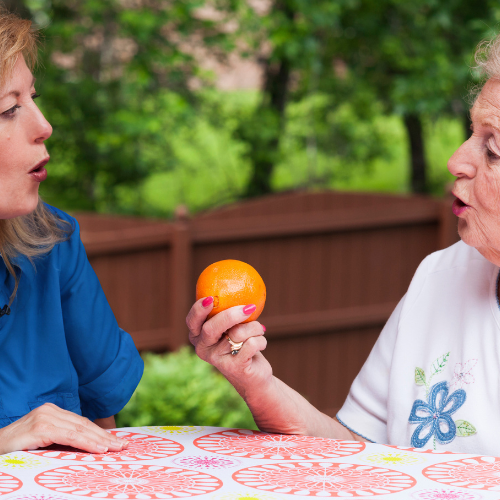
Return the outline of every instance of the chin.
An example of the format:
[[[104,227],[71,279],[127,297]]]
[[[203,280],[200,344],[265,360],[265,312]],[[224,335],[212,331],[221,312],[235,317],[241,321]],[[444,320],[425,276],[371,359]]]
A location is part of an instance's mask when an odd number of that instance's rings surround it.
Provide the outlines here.
[[[12,205],[4,207],[0,206],[0,219],[11,219],[27,215],[31,213],[36,209],[38,202],[38,195],[35,200],[26,200],[26,203],[18,205],[14,207]]]
[[[477,237],[475,237],[474,233],[470,227],[464,219],[459,219],[458,224],[458,233],[462,241],[468,245],[477,248],[480,244]]]
[[[476,231],[472,230],[463,219],[460,219],[458,225],[458,233],[462,241],[466,244],[474,248],[475,248],[483,254],[484,251],[491,248],[491,243],[488,239],[483,237]]]

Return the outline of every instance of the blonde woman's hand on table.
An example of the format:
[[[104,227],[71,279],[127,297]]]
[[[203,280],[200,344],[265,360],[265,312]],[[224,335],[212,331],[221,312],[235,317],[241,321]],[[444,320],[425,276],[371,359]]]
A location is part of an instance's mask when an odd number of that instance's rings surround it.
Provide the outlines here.
[[[0,430],[0,454],[24,450],[42,448],[54,444],[69,446],[93,453],[103,453],[109,451],[120,451],[127,447],[127,442],[109,433],[88,419],[66,410],[60,408],[50,403],[47,403],[32,411],[15,422],[5,427]]]

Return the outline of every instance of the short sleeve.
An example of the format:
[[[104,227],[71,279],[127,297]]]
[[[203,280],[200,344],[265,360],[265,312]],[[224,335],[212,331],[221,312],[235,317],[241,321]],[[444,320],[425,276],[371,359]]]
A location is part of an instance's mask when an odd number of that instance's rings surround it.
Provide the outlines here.
[[[78,383],[82,414],[92,420],[109,417],[119,412],[127,403],[141,379],[143,371],[143,362],[129,334],[119,328],[96,275],[87,258],[85,250],[81,241],[78,223],[64,213],[57,211],[58,216],[67,220],[73,224],[74,230],[69,239],[57,245],[60,282],[62,312],[67,346],[74,367],[78,375]]]
[[[398,326],[406,295],[401,300],[391,315],[375,344],[368,358],[353,383],[347,398],[337,415],[338,421],[350,430],[372,442],[388,443],[387,433],[389,381],[392,361],[398,330]]]

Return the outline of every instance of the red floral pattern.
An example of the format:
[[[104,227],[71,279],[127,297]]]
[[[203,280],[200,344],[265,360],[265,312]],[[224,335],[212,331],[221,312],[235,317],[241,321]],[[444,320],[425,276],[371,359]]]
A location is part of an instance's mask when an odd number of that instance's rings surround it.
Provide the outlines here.
[[[54,445],[44,449],[30,450],[30,453],[56,459],[87,462],[128,462],[144,460],[160,459],[176,455],[182,452],[184,448],[181,444],[166,438],[133,432],[119,431],[109,431],[113,434],[129,442],[128,448],[119,452],[111,452],[100,454],[93,454],[80,450],[66,446]]]
[[[0,472],[0,495],[4,495],[9,494],[20,489],[23,485],[22,481],[16,477],[6,473]]]
[[[295,460],[337,458],[353,455],[359,453],[365,449],[365,443],[303,436],[271,434],[256,431],[235,429],[210,434],[197,438],[193,444],[203,450],[218,454],[257,459]]]
[[[142,500],[155,499],[164,499],[196,496],[214,492],[222,486],[222,481],[217,478],[202,472],[178,468],[162,466],[137,464],[90,464],[80,465],[76,464],[51,470],[38,474],[35,478],[36,483],[51,490],[67,494],[88,497],[101,498],[138,499]]]
[[[496,491],[500,490],[500,458],[480,456],[471,458],[435,464],[427,467],[421,473],[429,479],[450,486],[464,488],[470,488],[476,490],[487,490]]]
[[[411,476],[401,472],[383,468],[356,464],[321,462],[301,462],[297,463],[277,463],[250,467],[238,471],[233,474],[233,479],[244,486],[275,493],[305,496],[333,497],[385,495],[399,492],[411,488],[416,484],[416,480]]]

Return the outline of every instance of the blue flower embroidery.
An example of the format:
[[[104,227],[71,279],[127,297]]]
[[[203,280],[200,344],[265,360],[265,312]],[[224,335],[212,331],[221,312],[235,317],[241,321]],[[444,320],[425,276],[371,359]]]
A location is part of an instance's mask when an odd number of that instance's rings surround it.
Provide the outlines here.
[[[421,400],[416,400],[413,405],[409,419],[409,422],[413,424],[420,424],[415,430],[412,436],[411,441],[412,446],[416,448],[422,448],[434,434],[439,444],[446,444],[452,441],[456,434],[456,426],[451,416],[454,413],[463,405],[466,399],[466,393],[462,388],[455,391],[448,397],[449,388],[447,382],[443,381],[432,386],[429,394],[427,403]]]

